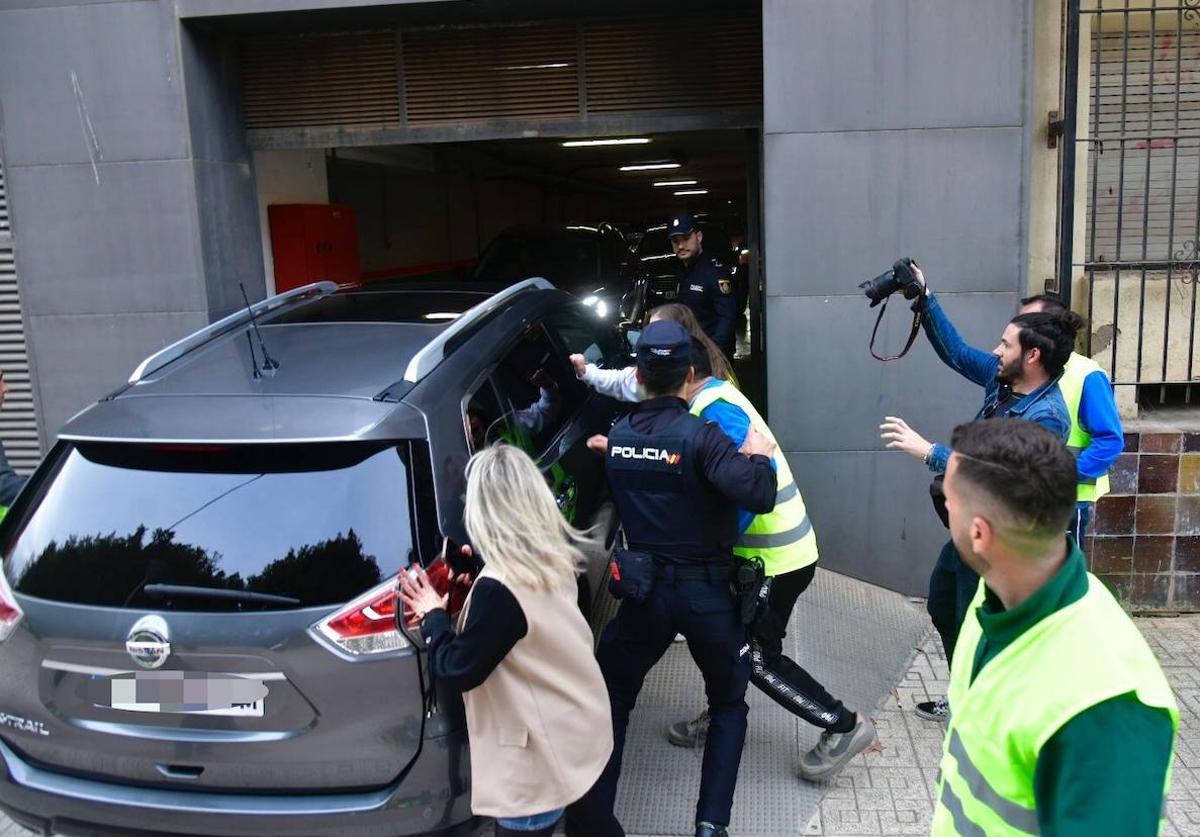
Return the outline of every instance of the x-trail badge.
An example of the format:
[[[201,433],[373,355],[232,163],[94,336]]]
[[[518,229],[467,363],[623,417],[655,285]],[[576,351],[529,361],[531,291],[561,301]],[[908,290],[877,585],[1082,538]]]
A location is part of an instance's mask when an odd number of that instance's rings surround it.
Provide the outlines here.
[[[140,667],[147,669],[156,669],[162,666],[170,656],[171,650],[168,625],[162,617],[155,615],[147,615],[137,621],[131,629],[125,644],[127,652]]]

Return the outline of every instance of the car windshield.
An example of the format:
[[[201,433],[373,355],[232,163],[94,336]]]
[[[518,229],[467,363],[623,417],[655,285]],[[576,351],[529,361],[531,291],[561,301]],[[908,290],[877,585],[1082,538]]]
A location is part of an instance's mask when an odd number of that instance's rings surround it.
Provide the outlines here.
[[[346,444],[193,446],[92,444],[68,448],[6,554],[6,572],[16,592],[40,598],[86,605],[149,609],[220,610],[307,607],[345,602],[392,575],[407,562],[413,532],[410,524],[408,447]],[[165,585],[267,595],[163,595]]]
[[[600,270],[599,237],[578,232],[565,231],[552,236],[534,236],[528,237],[511,234],[501,235],[485,252],[475,270],[474,278],[480,281],[495,282],[506,285],[530,277],[544,277],[561,288],[575,290],[578,286],[596,283]]]

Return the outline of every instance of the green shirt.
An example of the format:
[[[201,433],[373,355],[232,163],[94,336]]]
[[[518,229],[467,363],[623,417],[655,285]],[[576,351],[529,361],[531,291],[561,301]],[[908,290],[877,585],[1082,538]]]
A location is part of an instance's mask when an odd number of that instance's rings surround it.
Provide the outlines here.
[[[1167,712],[1143,705],[1132,691],[1098,704],[1071,719],[1046,742],[1039,754],[1034,785],[1041,834],[1089,837],[1100,834],[1158,835],[1162,811],[1162,796],[1173,738],[1173,725]],[[985,584],[985,601],[977,610],[982,633],[973,663],[972,683],[982,669],[1021,634],[1042,619],[1084,597],[1088,583],[1084,557],[1072,540],[1070,554],[1058,574],[1026,601],[1009,611]]]

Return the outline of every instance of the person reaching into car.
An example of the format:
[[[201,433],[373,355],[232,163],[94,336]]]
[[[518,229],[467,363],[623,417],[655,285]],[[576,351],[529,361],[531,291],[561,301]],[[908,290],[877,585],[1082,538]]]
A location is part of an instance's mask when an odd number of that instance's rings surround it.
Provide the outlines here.
[[[552,495],[533,460],[513,445],[495,445],[475,454],[468,463],[464,521],[469,536],[482,557],[483,567],[473,584],[455,631],[451,627],[446,598],[435,591],[422,569],[400,574],[400,599],[419,619],[433,674],[442,685],[464,692],[472,770],[472,812],[497,818],[496,835],[551,835],[566,806],[584,795],[601,774],[612,752],[611,712],[603,678],[592,651],[592,633],[577,604],[576,575],[585,560],[581,548],[588,536],[570,526],[559,512]]]
[[[621,369],[601,369],[597,365],[588,363],[582,354],[570,354],[569,360],[578,378],[601,394],[626,402],[637,402],[645,399],[645,391],[637,381],[636,367],[632,366]],[[677,302],[656,307],[651,311],[649,322],[668,320],[679,323],[702,345],[707,356],[705,365],[711,377],[739,385],[728,358],[704,331],[690,308]]]

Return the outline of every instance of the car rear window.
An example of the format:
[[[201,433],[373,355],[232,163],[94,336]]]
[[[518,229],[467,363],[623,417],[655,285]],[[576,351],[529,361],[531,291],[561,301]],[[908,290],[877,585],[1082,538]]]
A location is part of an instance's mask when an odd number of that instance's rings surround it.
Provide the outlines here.
[[[6,550],[6,573],[15,591],[30,596],[85,605],[147,609],[229,611],[307,607],[345,602],[394,574],[407,562],[413,536],[408,446],[341,443],[305,445],[137,445],[96,444],[67,447],[20,523],[19,532]]]

